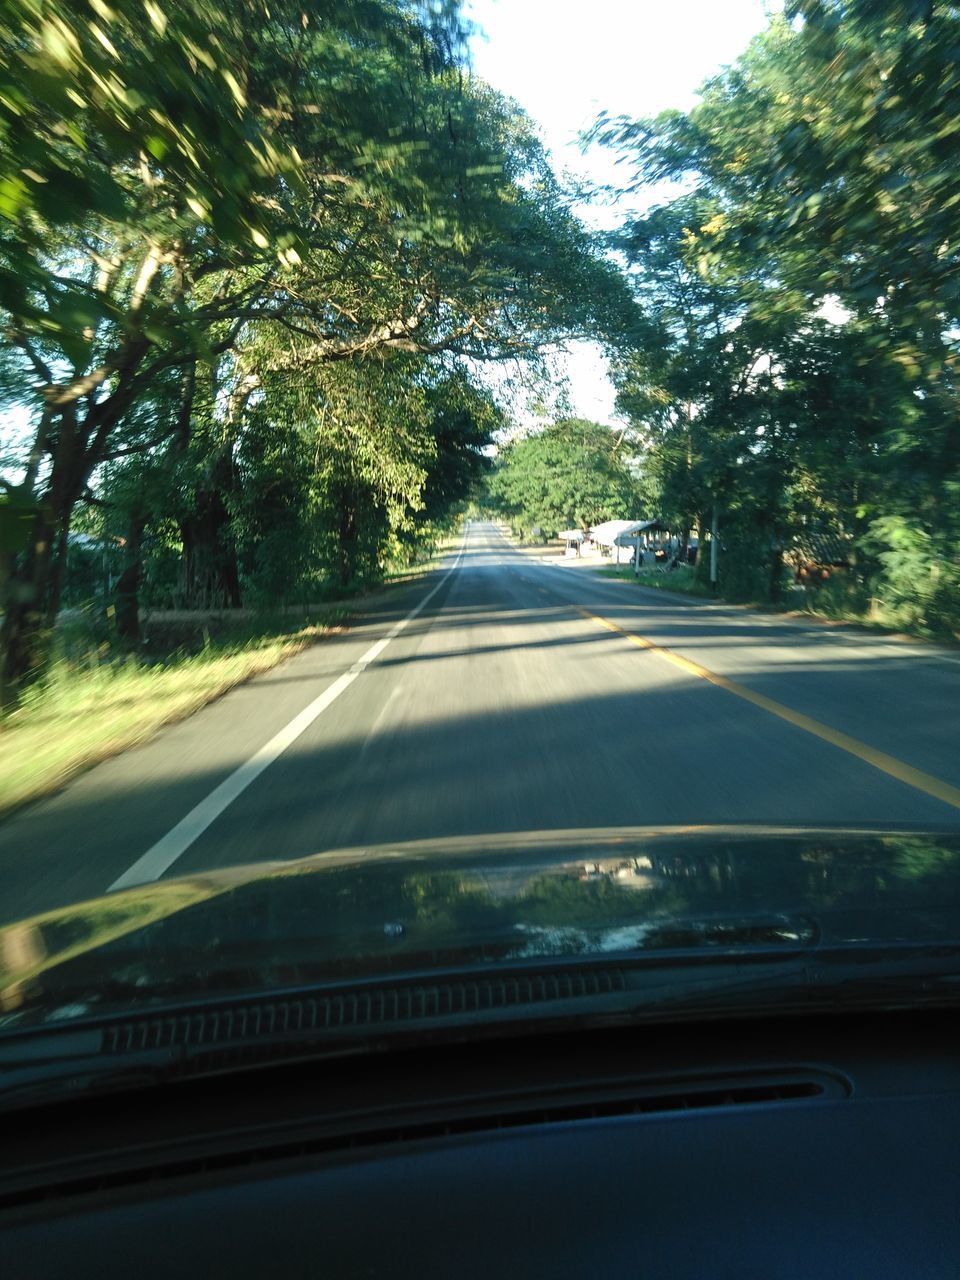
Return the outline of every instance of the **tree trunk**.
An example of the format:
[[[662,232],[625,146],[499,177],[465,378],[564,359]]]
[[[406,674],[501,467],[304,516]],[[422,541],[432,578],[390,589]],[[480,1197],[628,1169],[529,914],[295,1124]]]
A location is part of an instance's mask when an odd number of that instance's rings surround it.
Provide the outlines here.
[[[17,704],[21,689],[43,673],[49,654],[51,637],[59,608],[72,512],[101,457],[106,430],[123,408],[119,398],[116,403],[93,406],[79,423],[75,401],[60,406],[56,413],[45,411],[28,468],[26,486],[32,488],[43,455],[50,451],[51,469],[34,518],[30,541],[8,575],[3,622],[0,628],[0,707],[7,711]],[[51,442],[49,434],[55,424],[56,434]]]
[[[195,609],[240,608],[242,603],[238,557],[232,530],[228,499],[235,488],[233,445],[240,420],[248,400],[258,384],[258,378],[249,374],[240,379],[230,397],[225,432],[225,443],[211,461],[208,473],[194,495],[193,509],[180,520],[183,549],[181,600],[185,608]],[[181,380],[180,407],[174,433],[174,450],[185,454],[190,441],[196,384],[196,365],[195,361],[184,369]],[[217,398],[216,374],[214,370],[213,400]]]
[[[153,342],[137,331],[140,306],[156,278],[162,259],[154,244],[141,267],[128,313],[131,323],[121,354],[107,366],[110,377],[100,370],[82,374],[77,369],[60,385],[49,370],[42,370],[46,384],[43,397],[44,408],[23,487],[32,493],[43,459],[49,455],[51,464],[28,550],[20,555],[8,574],[3,621],[0,630],[0,707],[8,709],[16,704],[23,686],[43,673],[49,655],[50,639],[59,607],[68,536],[73,510],[92,474],[106,456],[112,432],[143,390],[136,381]],[[101,397],[97,394],[109,379],[111,390]]]
[[[221,489],[210,487],[197,492],[194,511],[180,522],[183,545],[183,565],[181,594],[184,607],[194,609],[240,608],[241,596],[237,555],[230,527],[230,517]]]
[[[338,528],[339,552],[339,584],[343,589],[349,586],[356,574],[357,548],[356,549],[357,533],[355,513],[351,499],[344,494],[340,499]]]
[[[55,523],[46,507],[35,515],[30,546],[18,566],[9,573],[2,626],[0,630],[0,707],[7,712],[16,705],[22,687],[40,674],[45,664],[49,647],[50,627],[44,621],[49,616],[48,593],[55,556],[61,545]]]
[[[71,503],[71,515],[64,516],[57,529],[51,560],[46,593],[45,625],[51,632],[55,624],[60,608],[64,577],[66,569],[68,551],[69,523],[73,512]]]
[[[140,642],[139,609],[139,592],[142,575],[142,543],[145,526],[144,516],[138,512],[130,516],[124,550],[124,566],[115,588],[117,633],[124,642],[135,648]]]
[[[61,440],[55,451],[47,490],[36,509],[27,548],[15,561],[7,576],[3,621],[0,627],[0,708],[9,710],[16,705],[23,687],[40,676],[46,666],[52,633],[59,606],[72,512],[89,474],[83,454],[78,449],[72,423],[65,414],[61,424]]]

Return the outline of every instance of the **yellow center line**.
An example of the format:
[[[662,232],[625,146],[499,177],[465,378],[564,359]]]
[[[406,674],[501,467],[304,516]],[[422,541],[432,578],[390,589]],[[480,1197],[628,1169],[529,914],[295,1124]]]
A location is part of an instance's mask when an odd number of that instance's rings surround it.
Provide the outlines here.
[[[584,617],[624,637],[631,643],[652,653],[685,672],[707,681],[859,759],[891,777],[955,808],[960,810],[960,789],[791,708],[710,670],[647,638],[627,630],[615,623],[579,606],[572,606]]]

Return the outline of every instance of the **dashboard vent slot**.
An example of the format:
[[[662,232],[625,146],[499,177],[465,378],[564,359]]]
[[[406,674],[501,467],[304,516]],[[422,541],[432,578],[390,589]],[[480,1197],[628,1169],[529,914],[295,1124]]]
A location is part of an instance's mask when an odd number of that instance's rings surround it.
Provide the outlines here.
[[[625,991],[626,981],[622,970],[613,966],[593,969],[469,978],[436,982],[369,986],[329,994],[266,999],[230,1004],[191,1013],[156,1015],[115,1023],[104,1031],[104,1053],[119,1054],[142,1050],[182,1047],[197,1048],[354,1028],[365,1029],[492,1010],[595,997]]]
[[[45,1200],[58,1199],[239,1170],[267,1162],[309,1160],[354,1151],[523,1128],[757,1105],[809,1105],[849,1097],[850,1083],[838,1076],[805,1068],[767,1072],[748,1072],[729,1077],[688,1078],[680,1089],[677,1080],[624,1082],[614,1089],[595,1089],[539,1101],[521,1096],[468,1103],[444,1114],[412,1113],[389,1124],[364,1114],[341,1115],[335,1124],[288,1137],[254,1135],[224,1150],[192,1155],[161,1155],[152,1148],[150,1161],[138,1161],[136,1152],[113,1168],[57,1178],[0,1193],[0,1207],[20,1206]]]
[[[687,1089],[681,1092],[671,1091],[660,1094],[654,1092],[636,1099],[628,1106],[619,1105],[615,1101],[590,1105],[579,1117],[566,1116],[562,1118],[601,1118],[606,1115],[639,1114],[686,1111],[707,1108],[737,1107],[766,1103],[776,1103],[821,1097],[830,1092],[819,1079],[787,1079],[742,1083],[732,1083],[723,1087],[713,1083],[705,1087]]]
[[[561,1124],[622,1117],[677,1113],[698,1110],[847,1098],[851,1090],[845,1080],[817,1072],[803,1071],[795,1074],[749,1075],[722,1079],[689,1080],[679,1091],[675,1083],[634,1085],[632,1089],[559,1099],[535,1106],[518,1104],[502,1105],[495,1110],[480,1109],[474,1114],[461,1114],[446,1120],[431,1120],[400,1126],[386,1133],[361,1132],[351,1136],[350,1147],[382,1144],[386,1141],[408,1141],[525,1127]]]

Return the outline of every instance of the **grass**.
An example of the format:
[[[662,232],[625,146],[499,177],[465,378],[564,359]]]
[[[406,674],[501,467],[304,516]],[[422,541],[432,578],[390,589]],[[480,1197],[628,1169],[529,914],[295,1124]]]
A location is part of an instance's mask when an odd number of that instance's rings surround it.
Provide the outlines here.
[[[781,606],[772,606],[787,612],[854,627],[878,634],[903,636],[950,645],[960,643],[960,630],[945,622],[933,625],[921,610],[904,606],[897,608],[886,605],[879,601],[873,601],[862,607],[844,604],[833,599],[823,599],[821,592],[817,591],[802,601],[786,602]]]
[[[692,567],[682,566],[674,570],[661,572],[653,569],[641,569],[637,575],[632,567],[611,565],[602,567],[597,570],[602,576],[634,582],[641,586],[692,595],[702,598],[714,598],[708,587],[697,581]]]
[[[271,623],[243,621],[233,635],[228,629],[214,641],[207,630],[201,650],[192,654],[179,647],[163,657],[116,656],[104,641],[94,647],[81,647],[82,627],[76,624],[59,643],[60,653],[43,685],[29,689],[21,706],[0,723],[0,816],[55,790],[80,771],[150,738],[163,726],[185,718],[241,682],[267,671],[321,637],[346,616],[345,608],[331,608],[309,623],[278,619]]]
[[[788,587],[781,601],[732,599],[711,592],[708,586],[696,579],[693,567],[683,566],[673,571],[660,573],[653,570],[643,570],[636,576],[632,567],[611,565],[596,569],[602,576],[635,582],[639,585],[732,604],[771,613],[810,618],[823,622],[849,626],[877,634],[906,636],[943,643],[957,643],[960,635],[946,627],[933,628],[923,617],[912,616],[903,609],[893,609],[875,600],[862,601],[842,580],[808,592],[796,587]]]
[[[806,616],[820,620],[859,626],[868,629],[887,633],[906,630],[902,618],[875,608],[864,610],[835,594],[822,591],[811,593],[794,588],[787,591],[786,598],[778,602],[760,599],[730,599],[711,591],[708,585],[697,579],[693,566],[682,566],[666,573],[644,568],[636,576],[632,567],[611,565],[596,569],[602,576],[634,582],[639,585],[764,611]],[[916,629],[913,634],[924,634]]]

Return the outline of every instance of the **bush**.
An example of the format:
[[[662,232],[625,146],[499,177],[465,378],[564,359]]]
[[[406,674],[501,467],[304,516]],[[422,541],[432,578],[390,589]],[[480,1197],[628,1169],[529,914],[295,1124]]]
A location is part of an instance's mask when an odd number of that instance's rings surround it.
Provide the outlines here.
[[[831,571],[831,576],[819,584],[808,586],[803,598],[805,607],[827,617],[844,620],[867,617],[870,611],[871,602],[869,589],[848,570]]]
[[[951,556],[947,540],[923,528],[919,523],[900,516],[891,516],[874,521],[864,542],[867,550],[873,552],[882,569],[874,591],[883,601],[885,609],[901,626],[926,634],[955,637],[960,631],[960,566]]]
[[[781,600],[789,586],[790,574],[779,558],[769,546],[769,535],[758,532],[734,530],[721,537],[717,562],[718,578],[715,593],[734,603],[768,603]],[[696,581],[706,591],[711,591],[710,574],[710,542],[705,541],[700,544],[695,570]]]

